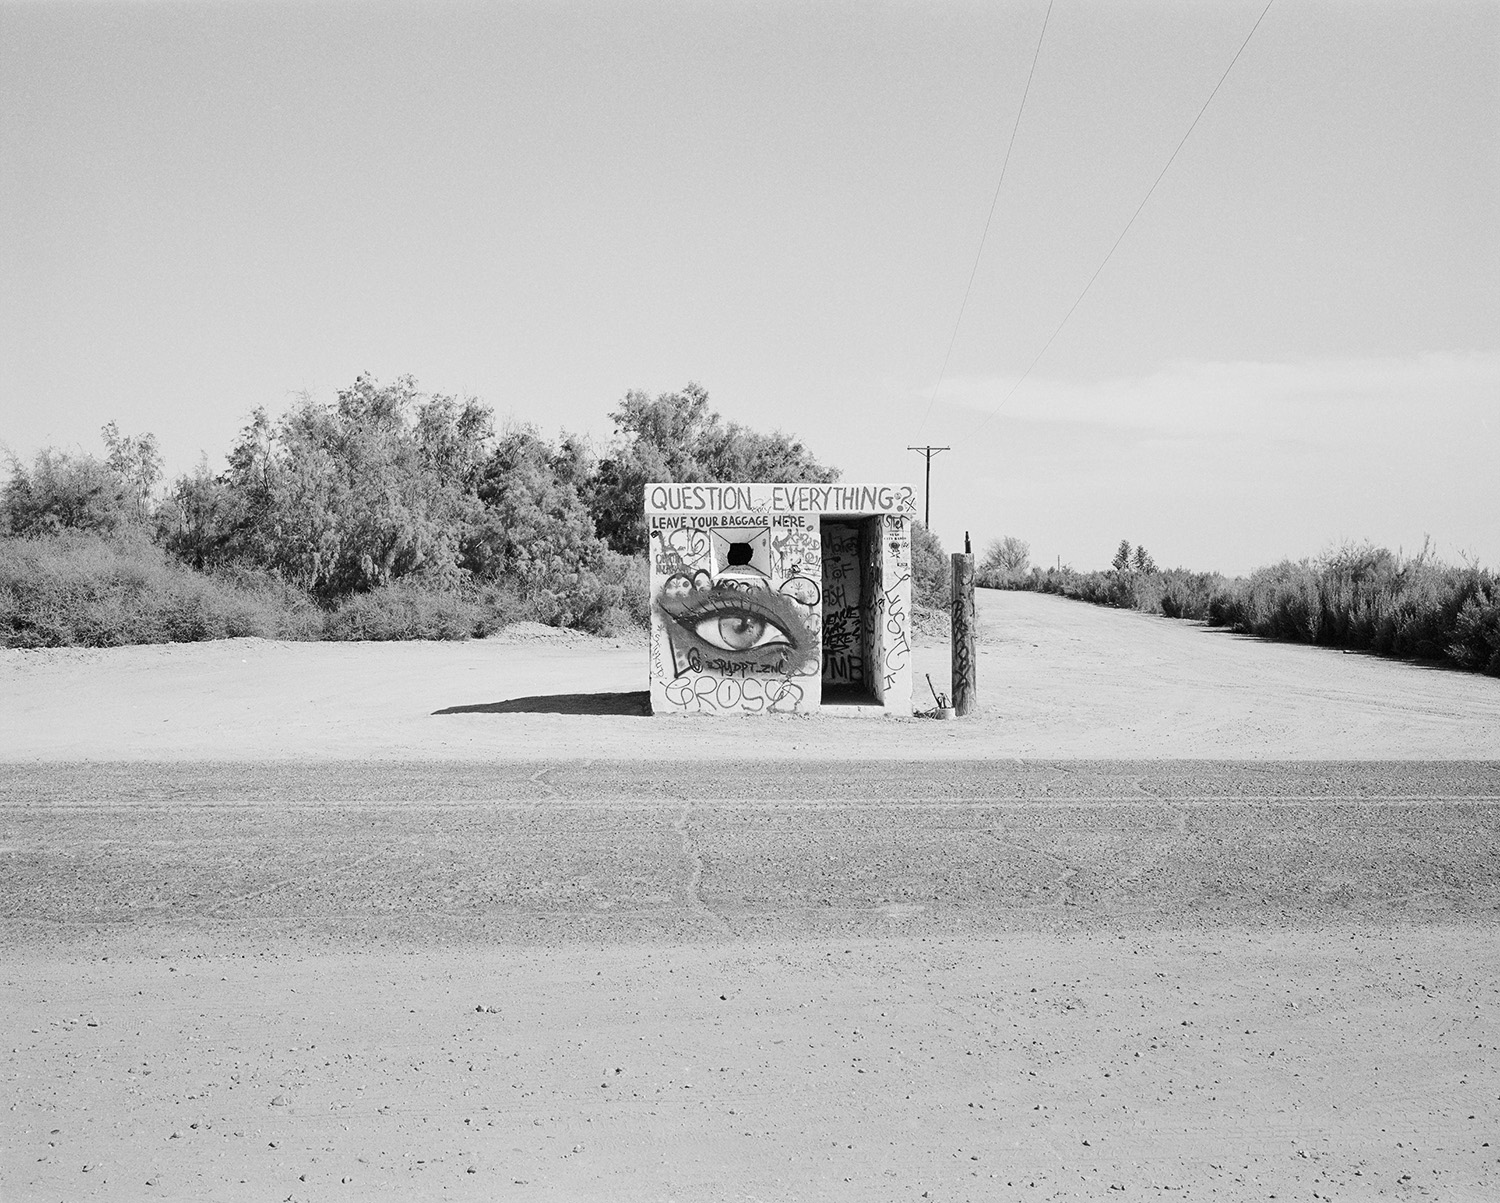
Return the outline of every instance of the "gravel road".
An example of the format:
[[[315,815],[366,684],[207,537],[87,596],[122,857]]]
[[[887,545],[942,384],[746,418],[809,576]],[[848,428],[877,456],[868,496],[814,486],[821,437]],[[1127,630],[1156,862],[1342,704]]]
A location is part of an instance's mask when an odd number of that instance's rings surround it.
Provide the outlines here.
[[[1500,764],[1471,763],[956,762],[948,765],[774,764],[729,758],[706,763],[321,764],[273,763],[13,766],[0,770],[5,1111],[0,1112],[0,1195],[7,1200],[146,1199],[786,1200],[1223,1198],[1490,1199],[1500,1192],[1496,910],[1500,903]]]
[[[294,928],[352,942],[723,940],[907,933],[1244,923],[1328,923],[1494,919],[1500,901],[1500,763],[962,762],[910,765],[845,762],[773,764],[728,759],[708,764],[547,762],[476,765],[279,764],[0,766],[0,849],[6,869],[5,918],[14,941],[64,939],[105,929],[126,942]]]

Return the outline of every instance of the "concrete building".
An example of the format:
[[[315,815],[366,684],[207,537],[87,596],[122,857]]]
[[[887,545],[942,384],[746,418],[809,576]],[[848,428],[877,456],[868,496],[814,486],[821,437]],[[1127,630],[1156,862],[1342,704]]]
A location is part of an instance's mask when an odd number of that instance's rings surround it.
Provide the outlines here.
[[[916,494],[909,485],[749,484],[647,484],[644,489],[653,605],[649,674],[654,714],[730,714],[826,711],[852,715],[911,714],[911,523]]]

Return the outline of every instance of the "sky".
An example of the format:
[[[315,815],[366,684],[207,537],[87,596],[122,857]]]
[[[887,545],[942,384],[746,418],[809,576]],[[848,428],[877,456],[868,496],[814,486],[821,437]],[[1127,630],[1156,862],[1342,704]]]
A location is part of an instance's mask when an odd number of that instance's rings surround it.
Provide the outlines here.
[[[725,419],[793,433],[848,480],[923,483],[923,459],[907,445],[948,445],[932,461],[931,522],[950,550],[1012,534],[1030,542],[1034,562],[1104,567],[1122,538],[1145,545],[1160,564],[1235,573],[1361,541],[1500,565],[1500,4],[1338,0],[1174,2],[854,3],[6,3],[0,0],[0,443],[24,461],[43,445],[100,453],[103,424],[158,436],[170,475],[220,464],[254,407],[280,413],[302,392],[327,401],[359,374],[415,376],[424,391],[479,396],[503,419],[610,440],[610,412],[630,388],[659,394],[698,381]]]

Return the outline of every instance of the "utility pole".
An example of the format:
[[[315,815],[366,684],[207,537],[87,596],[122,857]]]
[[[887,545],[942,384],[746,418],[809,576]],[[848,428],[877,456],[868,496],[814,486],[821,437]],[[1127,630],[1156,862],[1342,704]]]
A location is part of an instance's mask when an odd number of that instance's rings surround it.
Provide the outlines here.
[[[952,448],[945,446],[908,446],[906,449],[922,453],[926,462],[926,475],[924,491],[924,526],[930,530],[930,488],[931,460],[934,455]]]

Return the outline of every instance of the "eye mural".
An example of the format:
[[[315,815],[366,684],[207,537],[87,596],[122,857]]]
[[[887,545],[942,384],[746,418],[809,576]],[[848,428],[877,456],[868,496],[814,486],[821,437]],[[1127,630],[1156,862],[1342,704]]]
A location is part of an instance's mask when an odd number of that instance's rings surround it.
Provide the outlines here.
[[[907,485],[742,483],[666,484],[644,486],[651,605],[650,678],[653,714],[734,716],[796,713],[831,708],[835,714],[910,714],[910,518],[915,492]]]
[[[783,593],[745,579],[731,578],[708,584],[701,573],[692,579],[682,574],[667,579],[658,595],[655,606],[665,620],[679,674],[685,670],[737,675],[753,673],[800,676],[817,670],[816,614],[793,593]]]

